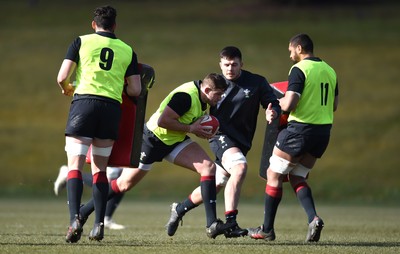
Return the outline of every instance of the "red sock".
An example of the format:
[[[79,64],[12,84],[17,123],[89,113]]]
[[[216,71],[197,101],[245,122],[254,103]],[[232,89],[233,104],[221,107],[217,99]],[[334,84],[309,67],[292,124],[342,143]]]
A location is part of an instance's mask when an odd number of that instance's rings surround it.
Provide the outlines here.
[[[121,190],[119,188],[117,184],[117,179],[115,179],[111,181],[111,188],[115,194],[121,193]]]
[[[238,210],[237,209],[235,210],[226,211],[225,214],[226,215],[237,215],[238,214]]]
[[[265,193],[274,198],[281,198],[283,193],[283,191],[281,187],[273,187],[267,184],[266,186]]]
[[[70,170],[68,173],[67,177],[68,181],[70,179],[76,178],[82,180],[82,175],[80,170]]]
[[[100,171],[100,172],[94,174],[93,177],[93,184],[100,183],[104,183],[108,182],[108,178],[107,177],[106,172],[104,172]]]
[[[200,182],[201,180],[201,182],[210,180],[214,180],[215,178],[215,176],[201,176]]]
[[[308,187],[308,184],[306,182],[302,182],[297,185],[293,187],[293,188],[295,192],[296,193],[297,193],[302,189]]]

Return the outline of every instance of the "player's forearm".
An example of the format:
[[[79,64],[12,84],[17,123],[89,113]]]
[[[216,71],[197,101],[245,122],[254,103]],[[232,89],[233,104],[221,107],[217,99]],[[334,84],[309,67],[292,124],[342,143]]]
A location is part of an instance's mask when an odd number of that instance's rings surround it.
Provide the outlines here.
[[[127,77],[127,83],[126,92],[127,92],[129,96],[139,96],[141,92],[142,87],[141,84],[141,80],[140,75],[134,75]]]
[[[73,87],[70,81],[70,78],[74,70],[76,65],[73,61],[66,59],[65,59],[62,64],[57,77],[57,82],[64,94],[64,91],[69,91],[72,89],[73,91]]]
[[[279,103],[282,111],[286,112],[290,112],[295,109],[300,97],[297,93],[289,91],[285,93],[285,96],[279,99]]]

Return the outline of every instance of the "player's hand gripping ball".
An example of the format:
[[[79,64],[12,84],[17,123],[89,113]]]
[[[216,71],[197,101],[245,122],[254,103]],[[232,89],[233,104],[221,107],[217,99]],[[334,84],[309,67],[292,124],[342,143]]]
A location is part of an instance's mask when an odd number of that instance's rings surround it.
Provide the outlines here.
[[[210,134],[214,135],[218,132],[219,128],[219,122],[217,118],[211,115],[204,115],[200,123],[203,127],[205,127]]]

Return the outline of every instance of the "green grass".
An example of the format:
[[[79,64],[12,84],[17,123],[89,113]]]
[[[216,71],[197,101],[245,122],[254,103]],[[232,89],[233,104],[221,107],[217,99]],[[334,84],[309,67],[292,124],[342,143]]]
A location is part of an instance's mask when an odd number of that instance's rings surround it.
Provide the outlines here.
[[[340,104],[337,112],[330,145],[323,159],[317,163],[310,179],[316,199],[330,202],[400,204],[400,193],[396,165],[400,164],[398,153],[398,139],[400,128],[400,111],[397,103],[400,93],[396,85],[399,67],[400,51],[396,49],[400,40],[400,19],[397,13],[399,5],[381,5],[345,6],[300,8],[291,6],[277,7],[258,0],[241,1],[237,0],[179,1],[148,0],[144,1],[111,1],[119,11],[117,36],[134,46],[140,61],[152,65],[156,71],[156,84],[149,94],[147,116],[153,112],[167,93],[173,88],[189,80],[200,79],[210,72],[219,72],[218,61],[219,50],[226,45],[236,45],[243,50],[245,69],[264,75],[271,82],[285,80],[291,64],[288,57],[287,45],[289,37],[299,32],[308,32],[315,41],[315,53],[331,64],[338,73],[340,85]],[[50,195],[53,181],[60,165],[66,162],[63,135],[70,99],[62,96],[55,80],[62,60],[71,41],[78,35],[92,32],[90,25],[91,11],[103,1],[57,1],[41,0],[36,7],[29,7],[26,0],[2,2],[3,9],[2,20],[8,24],[2,27],[0,73],[1,78],[0,89],[0,136],[2,171],[0,182],[0,196]],[[188,192],[197,184],[198,178],[164,162],[154,165],[153,171],[135,191],[141,196],[151,195],[169,197]],[[247,154],[250,168],[242,196],[245,200],[252,199],[262,191],[264,184],[257,175],[265,126],[264,116],[261,112],[252,150]],[[155,185],[163,185],[178,178],[180,182],[179,188],[148,191]],[[201,141],[202,145],[209,151],[206,141]]]
[[[400,32],[399,4],[387,5],[337,6],[325,8],[277,7],[258,0],[165,1],[161,0],[131,1],[111,1],[119,11],[117,36],[134,46],[141,62],[149,64],[156,69],[156,84],[149,94],[147,117],[153,112],[166,94],[174,87],[192,79],[200,79],[210,72],[219,72],[218,61],[219,50],[226,45],[235,45],[241,48],[244,56],[244,68],[263,75],[271,82],[285,80],[291,64],[288,57],[287,44],[289,38],[297,32],[308,32],[315,41],[315,53],[331,64],[338,73],[340,85],[340,106],[336,113],[331,142],[324,158],[318,163],[309,180],[319,211],[326,224],[320,244],[303,244],[306,231],[305,216],[288,186],[284,186],[285,197],[278,212],[276,227],[277,241],[269,243],[247,239],[207,239],[204,230],[204,212],[202,206],[185,217],[184,224],[173,239],[167,236],[163,227],[167,220],[170,201],[187,196],[198,183],[198,176],[165,162],[154,165],[154,169],[139,185],[129,192],[117,212],[115,219],[130,226],[126,231],[106,231],[106,238],[100,243],[91,243],[86,239],[90,227],[85,228],[84,237],[78,244],[70,245],[64,243],[68,215],[65,197],[56,199],[52,195],[52,186],[60,166],[66,162],[63,133],[70,100],[62,96],[56,83],[56,76],[68,45],[76,36],[91,32],[90,21],[92,9],[104,1],[61,1],[39,0],[37,7],[29,7],[26,0],[2,2],[2,19],[4,24],[0,41],[2,56],[0,63],[0,143],[1,147],[0,208],[0,253],[176,253],[361,253],[400,253],[399,208],[400,202],[398,140],[400,128],[400,111],[397,104],[400,92],[397,88]],[[257,177],[265,125],[264,116],[260,113],[258,126],[252,149],[247,156],[250,167],[242,192],[239,221],[243,227],[257,226],[262,222],[264,181]],[[219,194],[219,216],[223,215],[223,197]],[[209,151],[206,141],[200,143]],[[85,192],[85,201],[91,192]],[[162,200],[156,203],[147,200]]]
[[[242,238],[230,239],[220,236],[214,240],[208,239],[205,233],[205,226],[204,207],[200,206],[184,217],[184,221],[174,237],[167,236],[164,226],[169,217],[169,202],[163,201],[127,201],[122,203],[114,217],[117,222],[123,223],[129,227],[125,230],[119,231],[106,230],[103,242],[90,242],[87,237],[92,224],[92,217],[88,220],[81,240],[76,244],[68,244],[64,242],[68,218],[67,207],[65,203],[65,198],[53,199],[30,200],[24,199],[0,199],[0,253],[94,253],[98,252],[118,254],[123,253],[272,253],[350,253],[354,254],[399,253],[400,249],[400,223],[398,219],[400,208],[388,207],[346,206],[320,206],[318,210],[323,217],[326,225],[322,233],[320,242],[313,244],[304,244],[307,227],[304,213],[298,204],[281,204],[277,215],[276,226],[277,239],[273,242],[266,242],[259,240],[253,240],[247,237]],[[243,203],[240,208],[239,222],[242,227],[252,227],[260,225],[262,221],[262,203]],[[219,204],[218,213],[222,216],[223,211]]]

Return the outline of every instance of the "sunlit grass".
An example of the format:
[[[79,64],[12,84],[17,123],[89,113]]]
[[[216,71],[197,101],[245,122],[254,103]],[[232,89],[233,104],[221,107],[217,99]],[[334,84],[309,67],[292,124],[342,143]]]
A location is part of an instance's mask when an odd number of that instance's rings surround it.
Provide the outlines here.
[[[128,226],[127,230],[117,231],[106,230],[103,242],[91,242],[86,238],[92,224],[91,217],[86,224],[82,238],[77,244],[68,244],[64,242],[64,238],[68,221],[68,215],[65,198],[49,200],[28,200],[24,199],[16,200],[4,199],[0,200],[0,222],[2,226],[0,233],[0,245],[1,253],[91,253],[99,251],[106,253],[230,253],[357,253],[396,253],[400,252],[399,231],[400,224],[398,218],[399,208],[387,207],[345,206],[320,206],[318,210],[320,215],[324,218],[326,226],[323,231],[320,242],[313,244],[304,243],[307,227],[304,212],[297,204],[282,204],[278,212],[275,230],[278,238],[273,242],[258,241],[247,238],[229,239],[219,236],[214,240],[208,239],[205,233],[205,225],[204,208],[201,206],[184,217],[184,222],[174,237],[168,237],[165,231],[164,226],[169,217],[169,202],[141,201],[127,200],[121,204],[115,215],[115,220]],[[263,203],[251,204],[245,203],[240,206],[239,224],[243,227],[255,227],[262,223]],[[223,217],[222,205],[218,205],[218,214]]]
[[[243,50],[244,68],[267,77],[270,83],[286,79],[291,63],[288,57],[287,42],[292,35],[299,32],[309,32],[315,43],[315,53],[334,67],[338,74],[340,85],[340,104],[337,112],[330,145],[322,160],[318,162],[310,180],[318,199],[330,199],[335,202],[357,200],[363,202],[383,201],[399,205],[400,192],[395,170],[400,161],[397,153],[400,112],[397,102],[400,95],[400,89],[396,89],[400,51],[396,50],[400,35],[398,29],[400,22],[396,11],[398,6],[379,6],[316,8],[273,7],[256,0],[244,1],[149,1],[118,1],[114,4],[119,10],[117,35],[134,46],[140,61],[152,65],[156,71],[156,83],[149,93],[147,117],[156,109],[163,98],[171,89],[189,80],[202,79],[208,72],[219,72],[218,61],[219,50],[226,45],[237,45]],[[0,184],[1,193],[25,195],[33,190],[48,196],[60,165],[66,162],[63,135],[70,99],[62,96],[56,82],[57,73],[68,46],[77,35],[91,33],[90,20],[95,1],[72,1],[62,2],[43,0],[34,8],[29,8],[26,0],[5,2],[3,17],[7,22],[2,31],[8,35],[1,38],[0,87],[0,134],[2,173]],[[182,180],[178,190],[160,191],[159,195],[191,190],[198,179],[165,162],[154,165],[153,172],[139,185],[139,193],[146,195],[159,190],[148,190],[154,185],[172,181],[179,175]],[[250,166],[242,197],[251,199],[262,191],[264,183],[258,179],[258,170],[265,125],[264,114],[260,112],[258,125],[252,148],[247,157]],[[202,145],[209,151],[205,140]]]

